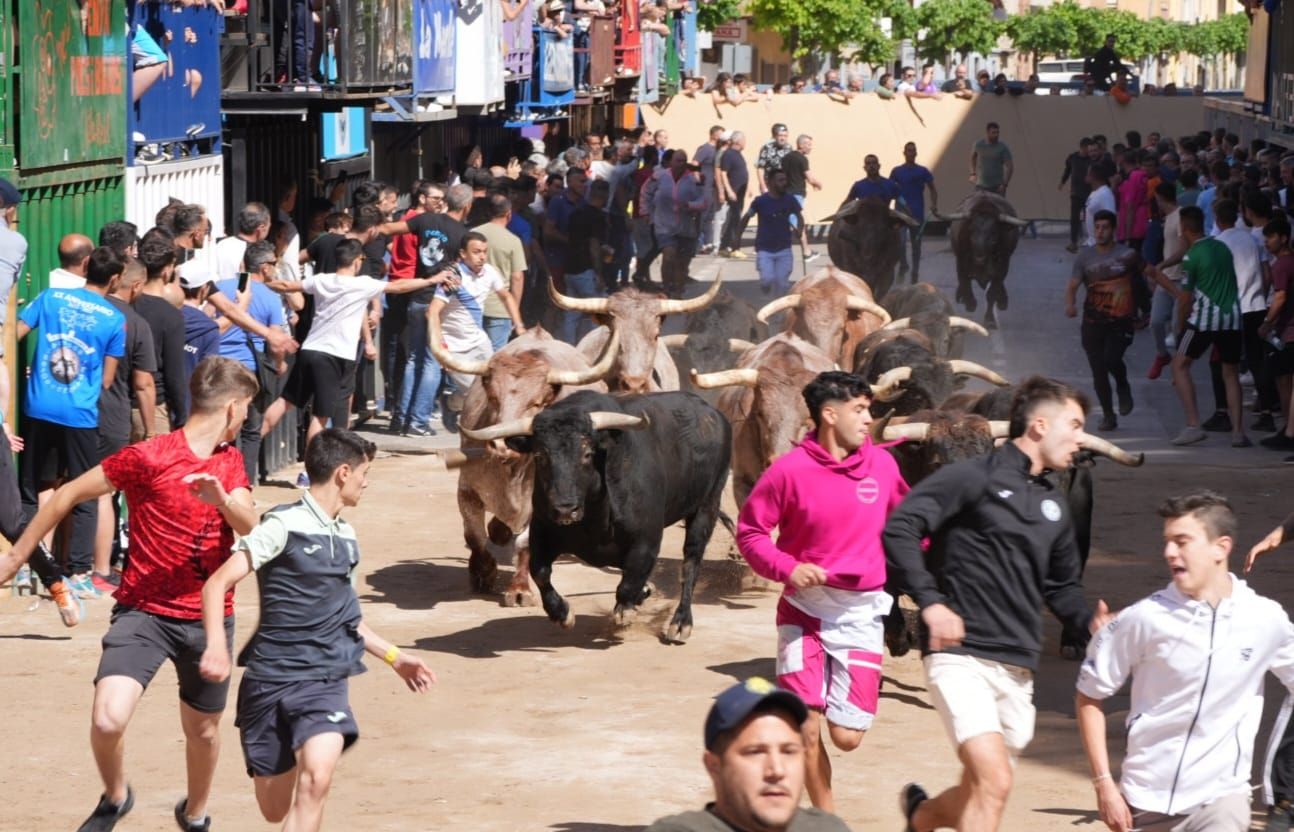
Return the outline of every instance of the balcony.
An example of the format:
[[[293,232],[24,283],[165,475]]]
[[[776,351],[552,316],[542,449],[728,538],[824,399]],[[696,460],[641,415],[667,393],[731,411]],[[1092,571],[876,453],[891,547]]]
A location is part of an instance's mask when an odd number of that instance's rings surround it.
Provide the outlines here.
[[[127,75],[127,160],[133,165],[142,154],[150,161],[176,160],[220,153],[221,117],[221,92],[218,80],[220,69],[220,41],[224,20],[212,7],[137,3],[130,21],[132,46],[136,53],[145,55]]]
[[[413,67],[412,88],[409,94],[383,96],[386,107],[375,110],[371,116],[375,122],[424,122],[450,120],[458,115],[452,103],[456,84],[457,0],[414,0],[412,7],[412,33]]]

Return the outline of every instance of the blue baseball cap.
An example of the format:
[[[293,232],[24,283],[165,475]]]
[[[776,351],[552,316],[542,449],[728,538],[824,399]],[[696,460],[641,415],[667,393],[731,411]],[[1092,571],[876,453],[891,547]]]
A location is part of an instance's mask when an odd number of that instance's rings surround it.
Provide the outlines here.
[[[808,708],[796,694],[778,687],[763,677],[752,677],[726,689],[717,696],[707,716],[704,731],[705,748],[712,751],[721,735],[736,728],[754,712],[766,707],[784,711],[793,717],[798,726],[808,718]]]
[[[18,188],[6,179],[0,178],[0,203],[5,207],[17,205],[21,202],[21,194]]]

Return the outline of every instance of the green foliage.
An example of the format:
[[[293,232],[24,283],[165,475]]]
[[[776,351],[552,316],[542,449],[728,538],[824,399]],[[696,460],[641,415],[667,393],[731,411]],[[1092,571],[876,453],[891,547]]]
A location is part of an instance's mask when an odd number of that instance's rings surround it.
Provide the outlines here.
[[[698,5],[697,16],[698,29],[713,31],[715,27],[736,19],[742,15],[742,5],[741,0],[706,0]]]
[[[804,71],[812,70],[824,56],[838,54],[847,47],[855,47],[859,58],[875,64],[893,59],[894,47],[892,40],[879,31],[878,20],[890,14],[896,4],[891,0],[750,0],[749,9],[755,28],[777,32],[782,38],[783,46]]]
[[[918,24],[926,33],[917,45],[918,55],[924,60],[944,64],[951,62],[952,56],[957,53],[964,55],[973,52],[984,54],[993,52],[1004,27],[992,15],[992,6],[985,0],[929,0],[915,10]]]
[[[1017,49],[1033,54],[1035,61],[1042,55],[1064,56],[1073,50],[1078,38],[1078,28],[1070,15],[1051,13],[1057,6],[1047,7],[1033,7],[1028,12],[1011,17],[1006,24],[1006,31]]]

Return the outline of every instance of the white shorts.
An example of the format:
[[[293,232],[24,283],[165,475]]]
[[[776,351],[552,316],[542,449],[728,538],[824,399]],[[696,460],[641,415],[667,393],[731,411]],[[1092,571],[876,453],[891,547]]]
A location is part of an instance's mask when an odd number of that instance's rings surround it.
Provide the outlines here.
[[[991,733],[1001,734],[1012,757],[1018,756],[1030,742],[1034,733],[1035,711],[1033,703],[1033,673],[1027,669],[966,655],[946,653],[934,653],[923,658],[928,687],[935,707],[951,740],[958,747],[975,737]]]
[[[884,634],[883,617],[890,609],[894,599],[884,592],[860,592],[824,587],[815,587],[805,590],[797,590],[793,599],[783,596],[777,608],[778,646],[777,671],[779,685],[795,693],[810,707],[824,712],[830,723],[852,730],[869,730],[874,719],[879,695]]]

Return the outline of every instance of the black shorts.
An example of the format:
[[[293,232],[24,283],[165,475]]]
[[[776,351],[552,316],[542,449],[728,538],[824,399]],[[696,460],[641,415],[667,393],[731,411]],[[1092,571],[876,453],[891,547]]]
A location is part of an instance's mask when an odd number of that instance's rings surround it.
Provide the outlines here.
[[[170,659],[177,673],[181,701],[198,711],[206,713],[220,713],[225,707],[229,685],[228,679],[221,683],[207,682],[199,674],[199,665],[206,646],[206,639],[202,621],[168,618],[117,604],[112,611],[109,628],[102,640],[102,654],[94,682],[110,676],[125,676],[138,682],[146,689],[164,660]],[[224,622],[228,649],[232,651],[234,619],[229,615]]]
[[[327,733],[342,733],[345,749],[349,749],[359,737],[358,727],[348,702],[348,679],[327,681],[313,680],[271,681],[243,676],[239,689],[235,724],[238,728],[248,775],[254,777],[274,776],[291,770],[296,764],[295,753],[312,737]]]
[[[1213,345],[1217,347],[1221,364],[1239,364],[1243,353],[1243,337],[1242,330],[1202,331],[1188,324],[1179,340],[1177,354],[1196,360],[1205,354]]]
[[[1281,350],[1272,350],[1269,354],[1271,363],[1272,373],[1276,376],[1281,376],[1294,375],[1294,343],[1284,344]]]
[[[349,401],[354,389],[356,362],[314,350],[300,350],[284,392],[284,398],[299,409],[312,404],[312,412],[321,419],[331,419],[334,427],[345,429],[348,425],[349,411]]]
[[[101,461],[125,447],[129,444],[129,436],[121,437],[114,437],[106,435],[101,428],[98,434],[98,441],[97,445],[98,459]]]

